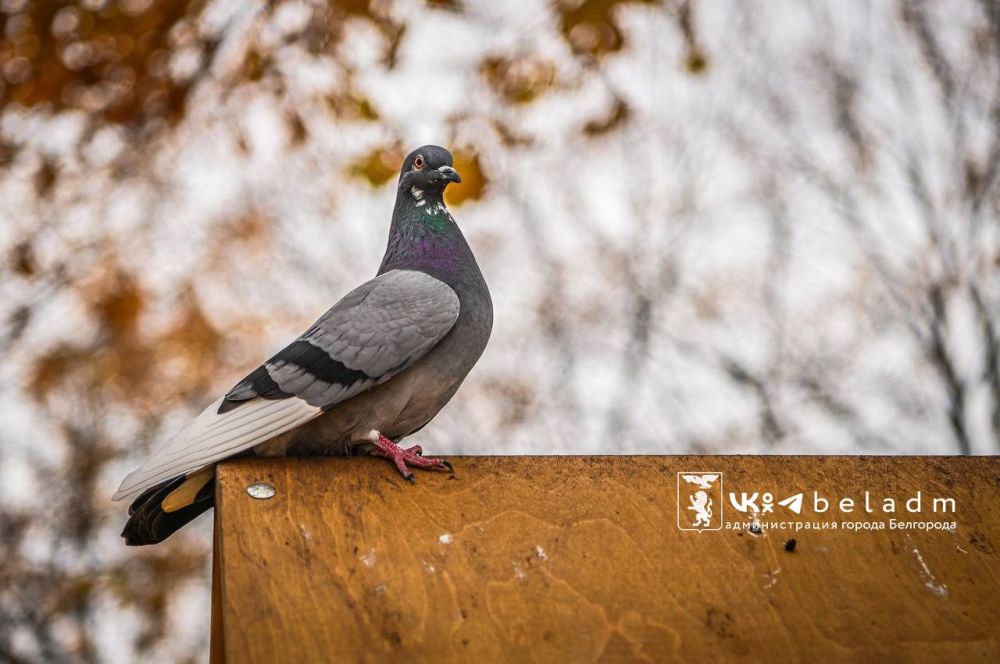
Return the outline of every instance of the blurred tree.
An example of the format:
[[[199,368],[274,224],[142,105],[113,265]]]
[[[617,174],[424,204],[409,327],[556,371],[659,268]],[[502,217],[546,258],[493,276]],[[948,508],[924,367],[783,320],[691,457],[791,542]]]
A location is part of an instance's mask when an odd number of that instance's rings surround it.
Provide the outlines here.
[[[803,3],[588,0],[505,4],[464,0],[417,5],[390,2],[99,0],[75,2],[0,0],[0,372],[0,557],[0,661],[201,661],[207,644],[208,521],[154,548],[126,551],[117,536],[125,511],[106,497],[143,453],[372,270],[382,248],[396,171],[408,147],[429,140],[453,146],[463,184],[448,191],[492,285],[498,312],[494,341],[454,404],[424,434],[443,452],[483,452],[482,440],[509,452],[997,451],[1000,447],[999,233],[1000,95],[1000,11],[991,2]]]
[[[932,3],[900,1],[887,28],[895,47],[882,49],[875,37],[845,29],[873,18],[871,7],[854,15],[819,5],[808,8],[808,25],[839,25],[803,47],[802,82],[812,94],[811,99],[776,73],[787,67],[787,53],[764,42],[769,27],[749,11],[741,17],[751,27],[755,55],[742,70],[748,95],[759,101],[760,121],[777,130],[761,133],[756,122],[732,128],[752,161],[769,165],[759,176],[760,203],[769,211],[773,237],[771,271],[784,277],[767,284],[770,315],[775,323],[770,353],[756,368],[727,357],[728,371],[760,394],[762,429],[776,431],[787,417],[769,414],[768,395],[793,390],[828,414],[830,422],[845,428],[856,441],[884,448],[893,431],[871,423],[886,414],[874,412],[872,394],[858,394],[856,387],[867,347],[907,349],[910,371],[896,377],[881,369],[884,391],[876,400],[917,420],[934,421],[944,412],[948,428],[954,452],[965,454],[1000,450],[1000,339],[996,325],[1000,304],[997,171],[1000,166],[1000,77],[1000,9],[993,3],[972,3],[953,16]],[[851,258],[858,273],[850,315],[863,329],[847,342],[810,349],[804,358],[781,357],[788,349],[787,336],[802,312],[780,302],[788,271],[790,238],[805,215],[795,197],[830,210],[829,229],[842,228],[856,249]],[[808,232],[825,232],[811,224]]]

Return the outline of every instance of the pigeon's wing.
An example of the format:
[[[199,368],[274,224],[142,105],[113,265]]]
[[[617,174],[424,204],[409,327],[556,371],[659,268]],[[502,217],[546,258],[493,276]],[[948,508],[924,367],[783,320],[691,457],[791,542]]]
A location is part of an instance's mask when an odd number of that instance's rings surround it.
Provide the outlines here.
[[[422,272],[407,270],[393,270],[377,277],[352,292],[325,314],[305,333],[238,384],[228,393],[220,410],[224,411],[239,407],[240,402],[259,396],[269,399],[286,398],[293,395],[314,406],[326,408],[387,380],[409,366],[436,345],[454,325],[459,316],[459,300],[454,291],[444,283]]]
[[[328,311],[309,330],[236,385],[226,396],[212,404],[185,428],[124,479],[113,499],[121,500],[164,481],[231,456],[306,423],[331,407],[393,377],[422,357],[448,333],[458,319],[460,305],[456,293],[444,283],[424,273],[407,270],[395,270],[382,274],[354,290]]]

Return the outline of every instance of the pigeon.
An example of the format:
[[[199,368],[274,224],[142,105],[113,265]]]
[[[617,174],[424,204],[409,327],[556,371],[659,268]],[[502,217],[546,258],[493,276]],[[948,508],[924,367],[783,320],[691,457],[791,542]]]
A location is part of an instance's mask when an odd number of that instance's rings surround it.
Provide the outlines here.
[[[452,470],[448,461],[423,456],[421,446],[399,447],[400,440],[422,429],[453,396],[485,349],[492,330],[493,308],[488,287],[471,249],[444,202],[443,193],[448,184],[462,182],[450,152],[429,144],[408,154],[401,169],[386,250],[376,276],[347,294],[300,336],[244,378],[124,478],[112,500],[133,499],[122,535],[128,545],[157,544],[214,505],[214,465],[223,460],[243,456],[373,455],[391,460],[405,479],[413,482],[412,468]]]

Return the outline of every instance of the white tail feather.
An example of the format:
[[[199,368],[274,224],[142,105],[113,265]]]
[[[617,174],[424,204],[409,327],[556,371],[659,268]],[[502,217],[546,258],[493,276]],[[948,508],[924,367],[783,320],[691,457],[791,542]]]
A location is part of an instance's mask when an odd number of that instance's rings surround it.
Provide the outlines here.
[[[294,397],[280,400],[253,399],[224,414],[217,414],[222,398],[210,405],[187,426],[153,453],[140,467],[127,475],[112,498],[117,501],[129,498],[161,482],[197,470],[257,445],[302,425],[320,414],[322,410]]]

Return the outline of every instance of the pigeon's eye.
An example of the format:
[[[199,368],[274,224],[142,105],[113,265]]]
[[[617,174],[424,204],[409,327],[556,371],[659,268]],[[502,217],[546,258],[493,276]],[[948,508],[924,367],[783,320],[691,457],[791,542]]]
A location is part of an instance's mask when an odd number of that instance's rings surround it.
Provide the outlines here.
[[[414,167],[419,170],[423,168],[424,166],[424,160],[422,156],[418,155],[414,160]]]

